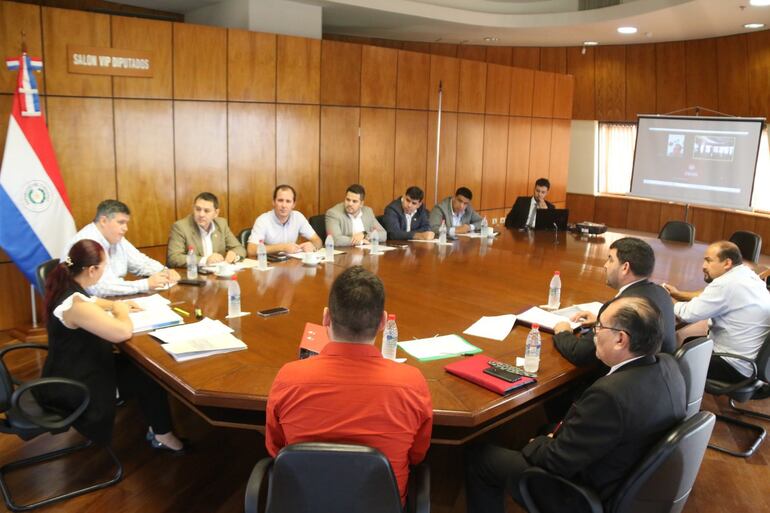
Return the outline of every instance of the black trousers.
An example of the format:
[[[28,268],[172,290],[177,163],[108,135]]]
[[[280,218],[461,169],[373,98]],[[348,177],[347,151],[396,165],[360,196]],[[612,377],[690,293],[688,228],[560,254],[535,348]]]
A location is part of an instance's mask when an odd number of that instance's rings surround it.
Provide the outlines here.
[[[518,485],[521,473],[531,466],[523,456],[521,452],[497,446],[488,445],[474,445],[466,448],[465,455],[466,490],[467,513],[505,513],[505,492],[509,493],[518,503],[522,503]]]
[[[710,379],[731,383],[736,383],[744,380],[748,377],[742,374],[720,356],[712,356],[709,365],[707,376]]]
[[[141,370],[126,356],[122,354],[116,354],[115,361],[118,387],[121,398],[128,400],[136,398],[146,422],[156,434],[165,434],[172,430],[171,416],[166,391],[156,382]]]

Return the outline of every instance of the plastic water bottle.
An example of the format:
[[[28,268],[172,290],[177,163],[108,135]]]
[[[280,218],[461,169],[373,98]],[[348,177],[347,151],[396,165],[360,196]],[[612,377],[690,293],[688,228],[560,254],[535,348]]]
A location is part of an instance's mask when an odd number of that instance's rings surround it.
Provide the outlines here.
[[[482,220],[481,224],[480,233],[481,237],[488,237],[489,235],[489,227],[486,215]]]
[[[379,234],[377,229],[373,229],[375,230],[371,233],[370,239],[371,247],[371,254],[378,254],[379,252]]]
[[[325,262],[334,262],[334,251],[335,249],[334,244],[334,240],[331,234],[328,234],[325,240]]]
[[[441,225],[439,229],[439,244],[446,244],[447,240],[447,230],[445,222],[445,220],[442,220]]]
[[[228,283],[228,317],[235,317],[240,315],[241,311],[241,292],[239,284],[237,280],[237,275],[233,275],[231,279]]]
[[[558,309],[560,304],[561,282],[560,275],[560,271],[555,271],[554,275],[550,282],[549,289],[548,303],[548,307],[552,309]]]
[[[267,263],[267,257],[266,248],[263,240],[260,240],[257,246],[257,254],[258,266],[257,266],[259,270],[266,270],[268,266]]]
[[[197,279],[198,275],[198,271],[197,260],[193,246],[189,246],[186,258],[187,279]]]
[[[393,360],[396,356],[397,345],[398,341],[398,331],[396,323],[396,318],[395,314],[389,314],[387,322],[384,331],[381,351],[384,358]]]
[[[539,325],[535,324],[532,324],[532,328],[527,337],[526,344],[524,364],[524,371],[533,373],[537,372],[539,365],[541,346],[541,339],[539,331]]]

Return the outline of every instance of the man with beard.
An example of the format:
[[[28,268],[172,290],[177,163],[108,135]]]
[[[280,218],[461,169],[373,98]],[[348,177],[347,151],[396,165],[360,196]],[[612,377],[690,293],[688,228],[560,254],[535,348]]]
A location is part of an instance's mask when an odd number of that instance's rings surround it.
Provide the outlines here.
[[[332,235],[336,246],[353,246],[369,243],[371,234],[377,230],[380,241],[386,241],[387,233],[377,220],[371,208],[364,205],[365,193],[364,187],[359,184],[352,184],[347,188],[344,201],[337,204],[326,211],[325,217],[326,233]]]
[[[708,285],[700,292],[684,292],[671,285],[664,285],[670,294],[674,303],[674,313],[688,323],[709,319],[709,333],[714,342],[713,353],[729,353],[755,359],[770,330],[770,295],[765,284],[752,269],[743,263],[739,248],[729,241],[719,241],[708,246],[704,258],[703,266],[704,280]],[[708,372],[708,378],[730,382],[739,382],[752,374],[750,362],[727,357],[712,356]]]
[[[676,349],[675,324],[674,311],[669,297],[665,289],[649,280],[655,266],[655,257],[653,249],[643,240],[632,237],[626,237],[617,240],[611,244],[607,260],[604,265],[607,285],[618,291],[615,297],[644,297],[651,301],[661,312],[663,332],[661,352],[672,354]],[[582,366],[597,363],[592,333],[575,336],[568,322],[561,322],[554,326],[554,342],[557,349],[565,358],[575,365]],[[577,313],[570,319],[574,322],[580,321],[586,326],[592,326],[596,321],[596,316],[589,311],[582,311]],[[604,310],[609,303],[605,303],[600,312]]]

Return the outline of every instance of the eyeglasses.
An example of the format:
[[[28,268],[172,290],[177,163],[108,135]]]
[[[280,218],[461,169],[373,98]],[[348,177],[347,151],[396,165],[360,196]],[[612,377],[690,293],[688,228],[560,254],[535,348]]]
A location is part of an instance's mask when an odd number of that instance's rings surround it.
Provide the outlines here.
[[[598,320],[594,325],[592,329],[593,335],[596,336],[599,329],[607,329],[609,330],[623,332],[629,334],[626,330],[618,328],[606,326],[602,325]]]

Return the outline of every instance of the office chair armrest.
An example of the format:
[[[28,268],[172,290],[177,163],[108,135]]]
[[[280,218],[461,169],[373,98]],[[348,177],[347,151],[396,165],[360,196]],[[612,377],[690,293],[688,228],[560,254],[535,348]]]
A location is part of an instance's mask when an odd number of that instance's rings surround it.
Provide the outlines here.
[[[407,498],[407,513],[430,513],[430,469],[426,462],[423,462],[410,468]]]
[[[0,362],[6,367],[6,371],[9,371],[5,365],[4,358],[7,353],[17,350],[22,349],[38,349],[48,351],[48,346],[44,344],[30,343],[21,343],[8,346],[0,350]],[[22,383],[14,377],[8,372],[8,374],[13,384],[17,386]]]
[[[69,427],[85,411],[89,404],[90,400],[90,393],[87,387],[82,383],[67,378],[47,377],[24,383],[15,390],[11,398],[11,407],[16,409],[21,417],[39,426],[48,430],[59,430]],[[82,393],[83,397],[79,406],[65,418],[59,421],[48,421],[43,419],[31,412],[26,411],[21,401],[22,396],[36,387],[47,386],[56,385],[71,386],[79,389]]]
[[[273,464],[273,457],[265,457],[258,462],[254,467],[247,483],[244,508],[245,513],[258,513],[258,508],[262,485],[267,474],[269,474]]]
[[[729,353],[712,353],[712,356],[726,357],[738,359],[748,362],[752,368],[752,375],[743,380],[720,389],[720,394],[728,394],[752,384],[757,380],[758,372],[756,363],[753,359],[740,355]],[[707,378],[707,382],[712,381]]]
[[[603,506],[600,497],[593,491],[585,487],[576,484],[560,476],[551,473],[539,467],[530,467],[523,472],[519,481],[519,489],[523,499],[526,509],[531,513],[541,513],[534,500],[529,492],[529,481],[534,478],[547,480],[559,483],[573,491],[579,497],[583,500],[588,507],[591,513],[603,513]]]

